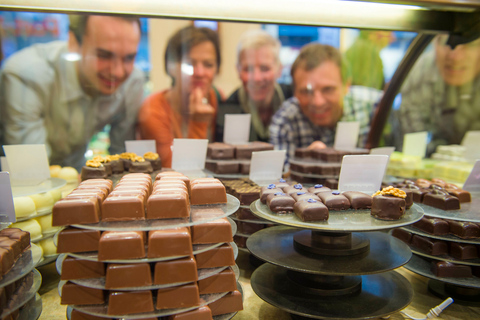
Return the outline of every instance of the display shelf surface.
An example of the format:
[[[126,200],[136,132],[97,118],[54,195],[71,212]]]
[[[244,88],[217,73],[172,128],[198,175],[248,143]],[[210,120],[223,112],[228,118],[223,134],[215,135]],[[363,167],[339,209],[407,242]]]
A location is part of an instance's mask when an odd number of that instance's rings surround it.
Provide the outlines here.
[[[18,217],[16,218],[16,222],[20,222],[35,218],[41,217],[52,213],[52,208],[49,209],[42,212],[37,212],[36,214],[22,217]]]
[[[35,269],[25,276],[24,282],[22,282],[22,287],[25,283],[24,291],[16,296],[16,299],[11,299],[8,308],[3,309],[3,311],[0,315],[0,318],[3,319],[9,315],[14,311],[18,309],[34,298],[41,285],[42,278],[39,272]]]
[[[352,209],[340,211],[329,211],[329,220],[316,222],[303,222],[294,214],[277,214],[272,212],[266,204],[262,204],[260,200],[255,200],[250,207],[252,212],[260,218],[284,225],[301,228],[305,228],[315,230],[333,232],[350,232],[377,231],[399,227],[411,224],[419,220],[423,217],[423,211],[419,206],[414,204],[411,208],[407,210],[403,217],[397,220],[390,221],[375,219],[371,214],[371,210],[354,210]]]
[[[93,224],[77,224],[72,226],[77,228],[110,231],[126,231],[133,230],[140,231],[161,230],[182,227],[186,227],[196,225],[226,217],[238,210],[240,204],[238,199],[231,195],[227,194],[227,204],[197,205],[192,205],[191,207],[190,218],[176,219],[154,219],[129,221],[101,222]]]
[[[441,281],[450,284],[463,286],[471,288],[480,288],[480,278],[475,277],[465,278],[438,277],[434,275],[431,269],[431,262],[421,257],[414,254],[409,262],[405,266],[405,268],[413,272],[428,278]]]
[[[12,195],[15,197],[23,196],[27,196],[40,193],[44,193],[52,190],[60,188],[66,185],[66,180],[58,178],[49,178],[41,183],[33,186],[12,186]]]
[[[365,253],[361,254],[346,256],[307,256],[296,251],[294,247],[294,235],[302,230],[294,228],[279,226],[264,229],[253,234],[247,240],[247,247],[250,252],[258,258],[267,262],[295,271],[313,274],[326,275],[358,275],[373,274],[394,269],[399,267],[407,263],[411,257],[411,252],[407,245],[395,238],[385,233],[379,232],[375,232],[362,234],[368,238],[370,242],[370,250]]]
[[[414,247],[411,247],[412,253],[421,256],[431,259],[435,260],[451,262],[457,264],[467,265],[474,266],[480,266],[480,259],[459,260],[447,255],[434,256],[423,252],[418,249]]]
[[[409,232],[426,237],[435,239],[461,243],[475,244],[479,244],[480,246],[480,238],[476,239],[463,239],[450,234],[444,235],[433,235],[411,226],[406,226],[402,228]]]
[[[32,271],[37,264],[40,260],[42,256],[42,250],[36,245],[32,243],[30,248],[25,251],[16,262],[10,271],[9,270],[5,276],[0,280],[0,288],[5,286],[23,277]]]
[[[418,204],[424,211],[427,216],[438,218],[454,220],[459,221],[476,222],[480,222],[480,192],[471,192],[471,202],[465,203],[460,203],[461,209],[457,210],[444,210],[436,208],[419,203]]]
[[[362,276],[362,290],[357,294],[348,296],[328,297],[317,295],[313,291],[290,280],[286,269],[268,264],[263,264],[254,271],[251,280],[253,290],[263,300],[289,313],[316,319],[368,319],[386,316],[406,307],[413,300],[413,290],[407,279],[394,271],[375,275]]]

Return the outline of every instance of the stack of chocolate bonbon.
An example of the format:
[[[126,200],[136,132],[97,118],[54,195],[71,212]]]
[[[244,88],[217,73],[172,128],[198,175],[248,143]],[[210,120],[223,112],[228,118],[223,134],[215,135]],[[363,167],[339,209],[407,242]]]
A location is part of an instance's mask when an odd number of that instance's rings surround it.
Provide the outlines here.
[[[199,179],[190,181],[186,176],[172,171],[158,173],[154,184],[147,174],[129,174],[124,176],[114,188],[109,180],[89,180],[82,182],[78,188],[54,207],[54,224],[67,227],[58,234],[58,253],[67,253],[57,264],[63,280],[68,281],[62,286],[61,303],[73,305],[72,320],[83,319],[89,315],[100,315],[94,310],[103,309],[102,317],[119,318],[126,314],[132,319],[138,314],[156,316],[168,316],[174,319],[185,311],[193,318],[200,314],[213,316],[218,314],[234,312],[242,309],[242,299],[237,287],[236,277],[232,268],[235,264],[233,247],[228,243],[233,240],[232,228],[223,211],[213,205],[227,202],[224,186],[217,179]],[[160,228],[147,227],[156,221],[165,222],[165,226]],[[200,214],[204,223],[193,223]],[[208,204],[198,210],[190,205]],[[139,221],[145,221],[144,227],[136,227]],[[119,222],[122,226],[120,231],[114,228]],[[193,249],[202,245],[207,251]],[[232,304],[224,306],[226,300],[233,300]]]
[[[205,165],[205,168],[216,174],[237,174],[248,175],[250,170],[250,162],[253,152],[262,151],[273,150],[274,146],[268,143],[255,141],[247,144],[239,145],[232,145],[218,142],[209,144],[207,150],[207,157]]]

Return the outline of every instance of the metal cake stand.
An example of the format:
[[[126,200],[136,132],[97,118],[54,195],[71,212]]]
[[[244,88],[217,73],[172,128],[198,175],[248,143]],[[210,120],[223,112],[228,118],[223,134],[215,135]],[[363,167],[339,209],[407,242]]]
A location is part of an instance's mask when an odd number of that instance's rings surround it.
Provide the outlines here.
[[[415,204],[401,219],[394,221],[381,221],[370,216],[369,210],[359,210],[331,211],[328,221],[308,223],[303,222],[293,215],[278,215],[272,212],[258,200],[251,204],[251,211],[258,217],[284,225],[260,230],[247,239],[247,247],[253,255],[267,262],[255,270],[251,278],[252,288],[258,296],[267,302],[292,314],[295,319],[367,319],[387,316],[406,307],[413,298],[413,291],[409,282],[402,276],[392,270],[405,264],[410,260],[412,253],[407,245],[383,232],[364,232],[368,231],[380,231],[410,224],[422,218],[423,210]]]

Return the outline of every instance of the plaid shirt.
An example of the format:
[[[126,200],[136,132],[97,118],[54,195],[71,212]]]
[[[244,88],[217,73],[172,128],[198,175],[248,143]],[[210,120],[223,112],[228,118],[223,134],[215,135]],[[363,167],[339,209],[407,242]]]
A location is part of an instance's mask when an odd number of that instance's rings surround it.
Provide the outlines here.
[[[336,128],[323,127],[314,125],[304,114],[301,110],[297,99],[293,97],[284,102],[281,107],[273,117],[269,128],[270,134],[270,142],[274,145],[276,150],[287,150],[287,160],[294,157],[295,149],[298,148],[307,147],[315,141],[321,141],[328,146],[333,146]],[[352,86],[347,94],[344,98],[343,115],[340,121],[359,121],[360,126],[358,147],[363,147],[366,141],[370,128],[370,122],[376,102],[380,100],[383,92],[375,89],[358,86]]]

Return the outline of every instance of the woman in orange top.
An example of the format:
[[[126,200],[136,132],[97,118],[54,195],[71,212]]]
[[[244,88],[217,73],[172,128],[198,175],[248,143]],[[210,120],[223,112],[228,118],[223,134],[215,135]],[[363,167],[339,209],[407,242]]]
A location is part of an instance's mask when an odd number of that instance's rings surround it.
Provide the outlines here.
[[[215,120],[220,96],[217,90],[213,87],[212,83],[220,65],[220,53],[218,36],[213,30],[206,28],[198,28],[191,26],[177,31],[169,40],[165,54],[165,70],[172,79],[172,87],[161,92],[153,94],[145,100],[139,114],[139,131],[142,139],[152,139],[156,141],[157,151],[162,161],[162,167],[171,167],[172,155],[171,147],[175,138],[185,138],[208,139],[214,136]]]

